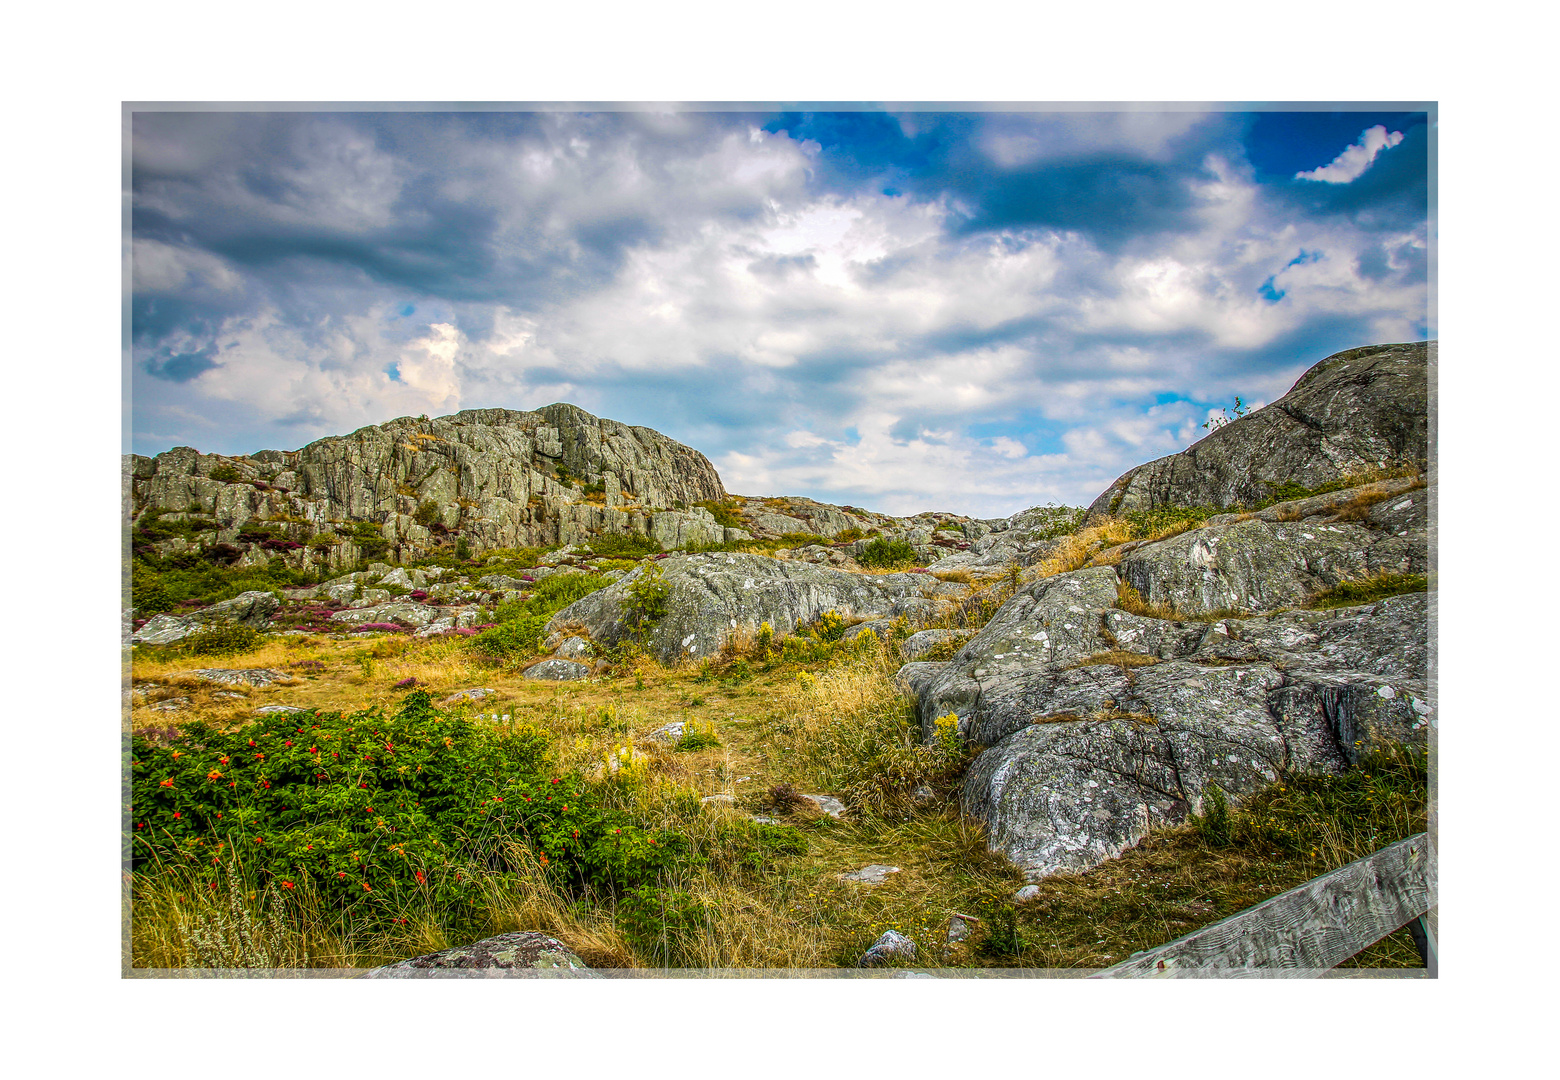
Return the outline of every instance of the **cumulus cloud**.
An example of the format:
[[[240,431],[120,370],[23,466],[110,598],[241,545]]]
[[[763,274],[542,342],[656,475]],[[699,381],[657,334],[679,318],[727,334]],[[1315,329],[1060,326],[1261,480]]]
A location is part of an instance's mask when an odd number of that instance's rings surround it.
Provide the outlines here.
[[[1242,398],[1273,401],[1309,365],[1341,347],[1425,336],[1427,224],[1403,157],[1389,183],[1370,174],[1348,187],[1398,134],[1371,128],[1309,187],[1352,192],[1349,205],[1296,202],[1302,183],[1263,181],[1246,157],[1240,121],[1228,114],[853,114],[623,113],[138,114],[133,129],[133,446],[151,454],[179,442],[231,452],[286,446],[402,415],[569,400],[600,415],[657,428],[709,454],[733,491],[801,494],[904,512],[935,508],[1004,515],[1046,501],[1085,503],[1124,469],[1190,444],[1211,412]]]
[[[1355,180],[1367,170],[1380,152],[1398,145],[1404,140],[1403,132],[1396,131],[1388,132],[1383,125],[1376,125],[1362,132],[1359,142],[1350,145],[1329,164],[1310,170],[1296,173],[1294,178],[1298,180],[1309,180],[1335,184],[1344,184]]]

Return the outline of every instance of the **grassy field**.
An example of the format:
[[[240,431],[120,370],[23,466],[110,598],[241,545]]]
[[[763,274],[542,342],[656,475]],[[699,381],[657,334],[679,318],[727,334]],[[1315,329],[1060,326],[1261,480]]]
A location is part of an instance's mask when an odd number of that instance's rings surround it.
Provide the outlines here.
[[[455,692],[483,686],[494,694],[449,710],[497,733],[527,731],[544,736],[552,772],[574,774],[594,802],[646,829],[676,832],[692,854],[641,896],[561,886],[518,836],[503,839],[507,853],[466,852],[468,872],[483,888],[477,916],[462,921],[413,894],[390,922],[346,919],[330,900],[305,888],[287,894],[233,851],[218,869],[153,858],[132,874],[131,964],[135,967],[367,967],[519,928],[552,932],[595,967],[849,967],[884,930],[895,929],[917,942],[917,966],[1103,967],[1207,924],[1424,828],[1424,763],[1395,758],[1339,780],[1290,780],[1236,811],[1228,840],[1191,824],[1163,831],[1094,871],[1048,879],[1033,902],[1015,905],[1011,896],[1024,882],[1014,869],[988,853],[980,827],[958,813],[957,798],[965,751],[953,745],[921,746],[889,677],[899,664],[892,645],[819,643],[808,654],[750,654],[671,671],[643,657],[616,657],[610,671],[584,681],[549,683],[523,679],[520,664],[486,661],[463,639],[416,640],[390,634],[373,638],[271,637],[249,653],[214,659],[146,649],[132,660],[131,727],[154,745],[169,745],[193,717],[220,730],[242,726],[268,703],[341,713],[398,708],[411,678],[437,702]],[[265,689],[212,686],[186,674],[201,667],[276,668],[290,678]],[[1356,963],[1417,967],[1418,957],[1404,933],[1367,951]],[[754,848],[750,835],[754,815],[783,823],[788,840]],[[880,886],[843,881],[839,875],[872,864],[899,866]],[[837,795],[849,808],[838,821],[794,793]],[[949,918],[974,916],[975,933],[957,945],[947,944]],[[675,746],[650,734],[677,720],[698,736]]]

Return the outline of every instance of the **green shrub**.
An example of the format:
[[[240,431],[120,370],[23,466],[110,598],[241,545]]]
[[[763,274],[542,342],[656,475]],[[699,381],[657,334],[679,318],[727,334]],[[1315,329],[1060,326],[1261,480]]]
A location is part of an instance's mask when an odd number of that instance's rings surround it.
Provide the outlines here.
[[[637,572],[628,582],[626,594],[621,601],[624,616],[635,636],[642,640],[654,623],[665,616],[668,610],[671,587],[665,580],[661,567],[656,563],[650,563]]]
[[[675,746],[675,750],[682,752],[689,752],[718,747],[722,744],[715,734],[712,726],[700,725],[690,720],[684,727],[684,733]]]
[[[906,541],[899,539],[888,539],[879,536],[868,543],[857,561],[864,567],[883,568],[915,564],[918,557],[914,547]]]
[[[266,717],[228,733],[192,722],[164,747],[137,736],[132,739],[132,865],[137,871],[183,863],[215,882],[228,849],[241,849],[249,871],[287,891],[307,887],[354,919],[380,925],[393,919],[413,896],[436,904],[458,925],[474,921],[484,899],[470,866],[505,872],[516,870],[511,843],[518,841],[559,889],[614,895],[654,882],[686,856],[687,846],[679,833],[643,830],[622,812],[606,808],[578,775],[548,773],[545,736],[531,729],[502,732],[433,709],[426,693],[416,690],[392,716],[377,708],[351,714],[319,713]]]
[[[1124,516],[1131,526],[1132,538],[1140,538],[1171,530],[1183,530],[1196,527],[1215,514],[1229,512],[1225,509],[1208,505],[1193,507],[1171,507],[1167,506],[1129,512]]]
[[[181,650],[194,656],[221,656],[238,654],[251,651],[261,644],[264,635],[252,628],[241,624],[216,624],[206,629],[190,635],[180,642]]]
[[[167,589],[157,577],[150,575],[133,575],[131,595],[132,605],[141,616],[148,616],[167,611],[177,607],[177,603],[170,595]]]
[[[1210,782],[1205,785],[1202,799],[1203,813],[1192,815],[1192,822],[1205,843],[1213,847],[1227,847],[1231,841],[1231,817],[1229,804],[1226,795],[1219,786]]]
[[[441,520],[441,513],[439,505],[431,500],[424,500],[419,505],[414,515],[414,520],[424,527],[429,527]]]
[[[228,465],[220,465],[213,468],[209,475],[212,480],[224,483],[233,483],[240,481],[240,473],[235,467]]]
[[[806,634],[821,642],[836,642],[842,638],[848,626],[845,620],[833,608],[821,614],[816,621],[804,629]]]
[[[637,558],[648,555],[660,553],[663,549],[661,545],[651,537],[634,534],[617,534],[605,533],[590,539],[589,546],[595,554],[604,558]]]
[[[357,547],[362,558],[367,561],[372,561],[384,555],[388,550],[390,543],[380,532],[380,527],[371,522],[359,522],[353,526],[351,540]]]
[[[1318,609],[1367,604],[1394,595],[1426,591],[1429,583],[1426,575],[1385,573],[1362,579],[1343,581],[1310,598],[1305,605],[1309,608]]]
[[[481,631],[470,639],[470,649],[491,660],[502,661],[530,656],[539,650],[549,615],[538,613],[529,613],[512,618],[496,627]]]
[[[720,502],[713,500],[703,500],[694,504],[703,508],[712,514],[718,524],[725,528],[746,528],[747,524],[737,511],[741,503],[736,501]]]
[[[608,584],[602,576],[593,574],[557,574],[538,582],[528,598],[503,602],[495,609],[494,616],[499,626],[483,631],[471,638],[470,648],[490,660],[504,661],[527,657],[537,652],[545,635],[546,624],[554,613]]]
[[[471,552],[467,540],[463,537],[459,537],[456,542],[455,549],[455,558],[461,562],[465,562],[471,559]]]

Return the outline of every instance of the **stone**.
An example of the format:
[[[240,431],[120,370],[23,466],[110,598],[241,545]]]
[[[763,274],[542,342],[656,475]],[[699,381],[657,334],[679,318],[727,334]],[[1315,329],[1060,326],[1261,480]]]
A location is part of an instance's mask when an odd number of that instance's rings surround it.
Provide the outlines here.
[[[442,609],[421,604],[414,601],[390,601],[390,602],[351,608],[333,613],[329,618],[330,622],[351,626],[378,623],[393,623],[414,627],[423,627],[439,620],[443,614]]]
[[[901,868],[884,864],[871,864],[858,870],[838,875],[840,880],[860,883],[870,885],[876,885],[884,883],[889,875],[901,872]]]
[[[298,714],[308,711],[300,707],[277,704],[261,706],[255,711],[257,715],[288,714]]]
[[[898,574],[869,576],[744,553],[676,555],[656,562],[668,587],[667,614],[649,628],[647,647],[662,663],[715,656],[735,634],[754,635],[766,621],[777,635],[792,633],[831,610],[850,621],[888,617],[898,602],[920,599],[938,583],[927,575]],[[610,647],[632,637],[624,606],[631,584],[646,572],[642,566],[615,583],[572,604],[555,614],[546,626],[549,632],[571,627],[584,630],[596,644]]]
[[[274,669],[197,669],[181,673],[185,677],[193,678],[200,681],[228,685],[245,685],[261,688],[277,683],[289,683],[295,680],[293,675]]]
[[[495,694],[494,690],[490,688],[471,688],[454,693],[442,700],[441,704],[448,706],[477,701]]]
[[[931,629],[919,631],[907,637],[900,645],[900,654],[907,660],[913,660],[939,645],[951,642],[958,642],[966,639],[970,636],[969,632],[947,629]]]
[[[683,737],[685,730],[685,723],[681,721],[675,721],[662,726],[649,733],[647,737],[651,740],[675,745]]]
[[[946,939],[948,945],[956,945],[967,940],[971,932],[971,923],[978,920],[956,914],[950,917]]]
[[[1282,398],[1214,431],[1188,449],[1129,470],[1096,499],[1088,509],[1092,517],[1163,506],[1229,506],[1262,502],[1275,487],[1292,481],[1308,488],[1368,470],[1422,465],[1428,458],[1428,369],[1435,364],[1435,341],[1354,348],[1328,357],[1310,368]]]
[[[843,816],[846,808],[840,800],[832,796],[802,793],[798,793],[800,797],[808,800],[813,803],[827,816],[837,819]]]
[[[1012,899],[1015,903],[1027,903],[1033,901],[1038,897],[1040,890],[1040,886],[1036,884],[1027,884],[1019,889],[1013,894]]]
[[[503,934],[466,945],[412,958],[368,971],[363,977],[373,979],[435,977],[599,977],[568,947],[551,936],[533,930]]]
[[[911,793],[911,800],[918,805],[926,805],[935,801],[936,797],[935,793],[930,786],[923,784],[913,789]]]
[[[590,640],[576,636],[564,637],[553,652],[558,658],[586,658],[592,655]]]
[[[522,673],[524,678],[534,680],[563,681],[584,678],[591,674],[591,668],[587,665],[564,659],[551,658],[532,665]]]
[[[138,631],[130,636],[131,643],[170,644],[212,626],[221,624],[242,625],[259,630],[267,629],[280,606],[280,601],[268,591],[250,591],[233,598],[179,615],[161,613],[153,617]]]
[[[896,960],[913,961],[916,956],[916,947],[913,940],[892,930],[883,933],[858,961],[858,967],[873,967],[885,965]]]
[[[719,793],[700,798],[701,804],[717,803],[729,806],[734,805],[735,801],[735,797],[730,794]]]

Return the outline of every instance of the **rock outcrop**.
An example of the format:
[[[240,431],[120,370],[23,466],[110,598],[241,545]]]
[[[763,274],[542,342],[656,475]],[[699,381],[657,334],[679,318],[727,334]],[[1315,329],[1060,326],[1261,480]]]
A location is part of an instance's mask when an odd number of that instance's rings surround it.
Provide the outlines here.
[[[1118,566],[1091,567],[1047,578],[1022,589],[946,663],[906,663],[897,680],[915,698],[924,738],[932,739],[936,719],[954,713],[961,736],[982,748],[961,789],[964,809],[988,824],[991,845],[1034,878],[1092,867],[1133,844],[1152,828],[1196,812],[1210,784],[1235,800],[1289,772],[1334,772],[1350,767],[1364,750],[1385,743],[1420,743],[1433,709],[1428,687],[1429,602],[1425,592],[1410,592],[1354,607],[1312,610],[1296,606],[1326,586],[1378,572],[1421,573],[1427,562],[1423,491],[1376,486],[1278,505],[1264,517],[1229,518],[1134,550]],[[1178,616],[1160,619],[1122,609],[1121,586],[1128,583]],[[1340,506],[1350,508],[1358,521],[1334,525]],[[1266,613],[1217,617],[1231,607]]]
[[[599,977],[571,950],[556,939],[538,932],[524,931],[504,934],[467,945],[417,957],[368,971],[361,977],[372,979],[396,979],[442,977],[451,978],[556,977]]]
[[[534,412],[479,408],[437,418],[403,418],[317,441],[295,451],[268,450],[245,456],[202,454],[186,446],[131,460],[132,510],[138,524],[149,525],[136,540],[165,554],[228,545],[234,558],[348,566],[387,551],[404,561],[426,554],[442,543],[464,538],[473,553],[492,548],[569,543],[602,533],[656,536],[666,540],[720,542],[728,537],[707,513],[688,509],[698,502],[727,498],[719,476],[705,456],[654,431],[595,417],[569,404],[554,404]]]
[[[666,615],[647,627],[646,648],[664,663],[715,656],[734,635],[755,635],[766,622],[776,634],[792,633],[831,610],[850,622],[904,616],[913,624],[936,612],[938,580],[926,574],[891,574],[870,576],[750,554],[724,552],[670,557],[657,562],[668,590]],[[585,597],[556,613],[547,625],[548,633],[570,629],[583,630],[595,643],[611,646],[627,639],[634,633],[626,612],[633,584],[649,571],[642,565],[611,586]]]
[[[128,639],[133,643],[170,644],[217,625],[241,625],[260,630],[268,628],[281,603],[269,592],[253,591],[242,593],[237,597],[180,615],[161,613],[154,616]]]
[[[1369,472],[1422,465],[1428,460],[1428,366],[1435,362],[1435,341],[1363,347],[1334,354],[1310,368],[1280,400],[1219,428],[1185,451],[1141,465],[1122,475],[1089,506],[1092,517],[1163,506],[1230,506],[1259,504],[1285,483],[1313,489],[1328,481]]]

